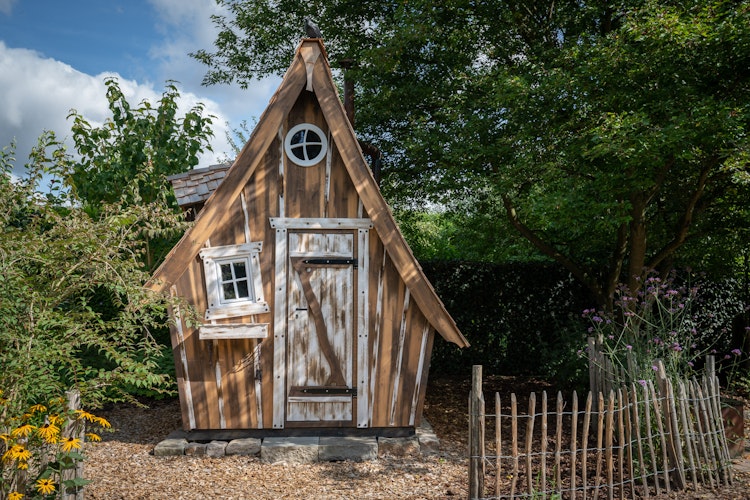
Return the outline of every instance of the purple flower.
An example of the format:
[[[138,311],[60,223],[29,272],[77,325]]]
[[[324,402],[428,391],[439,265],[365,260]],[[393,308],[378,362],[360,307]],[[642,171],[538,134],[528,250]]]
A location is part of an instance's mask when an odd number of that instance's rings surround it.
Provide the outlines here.
[[[632,350],[633,346],[632,348],[632,345],[628,345],[630,344],[626,345],[626,349],[628,350]]]
[[[691,368],[694,367],[694,363],[692,361],[688,361],[687,363]]]
[[[675,342],[672,345],[671,349],[676,352],[679,352],[683,350],[679,343]]]
[[[593,322],[599,323],[603,322],[603,319],[601,317],[597,316],[593,316],[592,319]]]
[[[645,380],[642,379],[637,382],[644,387],[646,387],[647,383],[646,380]]]
[[[734,349],[730,352],[736,356],[738,356],[742,354],[741,350],[736,348],[737,349]]]
[[[727,353],[724,357],[724,359],[731,359],[731,356],[728,354]]]
[[[608,335],[608,339],[610,340],[614,340],[614,335],[610,335],[612,334]]]
[[[653,371],[657,371],[659,370],[658,366],[654,365],[652,365],[652,369]]]

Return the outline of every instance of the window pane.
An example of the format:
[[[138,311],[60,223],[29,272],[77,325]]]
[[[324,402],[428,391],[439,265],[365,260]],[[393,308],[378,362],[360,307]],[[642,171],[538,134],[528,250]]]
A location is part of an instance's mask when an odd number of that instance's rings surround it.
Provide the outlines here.
[[[224,283],[222,286],[224,294],[224,300],[232,300],[237,298],[235,292],[234,283],[230,281],[229,283]]]
[[[308,159],[315,158],[321,153],[322,147],[321,145],[313,144],[308,144],[306,150]]]
[[[300,130],[294,134],[290,142],[290,143],[294,145],[303,143],[305,140],[305,136],[306,130]]]
[[[240,280],[236,282],[237,288],[237,294],[239,298],[249,298],[248,281],[246,280]]]
[[[235,275],[235,279],[239,279],[244,278],[247,276],[245,264],[245,262],[235,262],[233,263]]]
[[[291,148],[291,150],[292,154],[298,159],[303,160],[305,159],[304,155],[304,151],[305,145],[298,145]]]
[[[306,143],[322,143],[321,139],[318,135],[318,134],[311,130],[307,131]]]
[[[221,278],[222,282],[224,282],[232,280],[233,276],[232,275],[232,266],[231,262],[226,264],[222,264],[220,265],[221,271]]]

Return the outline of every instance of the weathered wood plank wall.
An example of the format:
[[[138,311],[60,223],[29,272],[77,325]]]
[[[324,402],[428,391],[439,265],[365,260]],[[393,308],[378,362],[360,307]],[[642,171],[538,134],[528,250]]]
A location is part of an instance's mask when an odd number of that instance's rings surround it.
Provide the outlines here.
[[[271,311],[240,319],[217,320],[218,324],[243,322],[268,323],[269,335],[266,339],[200,340],[197,329],[179,316],[171,331],[182,407],[183,425],[186,429],[213,429],[272,428],[275,400],[281,396],[274,389],[274,378],[286,375],[274,372],[274,355],[286,356],[286,349],[276,349],[273,325],[286,315],[286,305],[276,303],[276,233],[269,225],[270,217],[362,218],[362,203],[341,157],[338,146],[331,141],[328,156],[320,167],[302,168],[285,160],[282,139],[292,126],[302,122],[315,124],[332,137],[313,93],[303,92],[291,108],[288,118],[274,137],[249,182],[235,202],[224,208],[222,216],[205,235],[208,239],[204,246],[217,246],[259,241],[264,245],[260,255],[264,295]],[[365,416],[359,415],[351,426],[401,427],[418,425],[424,400],[429,359],[435,332],[412,298],[378,235],[371,229],[366,269],[359,270],[360,275],[367,273],[369,301],[357,308],[357,317],[367,321],[369,335],[358,345],[354,368],[365,362],[369,370],[365,396],[369,402]],[[195,257],[174,287],[174,293],[187,299],[201,315],[207,305],[201,259]]]

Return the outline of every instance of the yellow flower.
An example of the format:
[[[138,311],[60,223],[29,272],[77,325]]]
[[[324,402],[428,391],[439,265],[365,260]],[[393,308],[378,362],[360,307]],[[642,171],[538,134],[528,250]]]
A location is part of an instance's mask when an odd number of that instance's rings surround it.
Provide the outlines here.
[[[69,452],[75,449],[82,449],[82,443],[80,438],[68,437],[61,441],[62,445],[61,449],[64,452]]]
[[[57,398],[52,398],[48,401],[48,405],[50,409],[57,407],[60,407],[61,405],[65,405],[67,402],[66,398],[62,397],[55,397]]]
[[[63,418],[58,415],[54,414],[50,414],[47,418],[48,418],[50,424],[51,424],[58,427],[63,423]]]
[[[38,492],[44,495],[50,494],[55,492],[55,487],[54,482],[50,479],[40,479],[36,481],[36,488]]]
[[[32,415],[36,412],[43,412],[47,411],[47,407],[41,404],[35,404],[28,409],[28,412],[32,414]]]
[[[2,433],[4,434],[0,434],[0,439],[2,439],[5,444],[6,442],[6,445],[11,438],[12,437],[8,434]]]
[[[7,499],[8,500],[22,500],[24,496],[22,493],[16,492],[12,492],[8,494]]]
[[[45,440],[45,442],[52,444],[57,442],[60,430],[58,427],[51,423],[49,424],[45,424],[37,429],[36,433],[40,437]]]
[[[9,448],[3,455],[2,460],[7,462],[12,460],[27,461],[31,456],[30,451],[23,446],[18,444]]]
[[[75,410],[78,419],[81,420],[85,419],[90,421],[91,422],[95,422],[98,417],[84,410]]]
[[[110,428],[111,424],[105,419],[101,417],[95,417],[95,422],[100,426],[103,428]]]
[[[99,442],[101,441],[101,437],[98,435],[94,433],[87,433],[85,434],[89,441],[95,442]]]
[[[27,461],[18,461],[17,464],[17,469],[22,470],[27,470],[29,467],[29,465]]]
[[[35,428],[35,426],[29,424],[25,424],[18,427],[11,432],[12,437],[25,437],[29,435]]]

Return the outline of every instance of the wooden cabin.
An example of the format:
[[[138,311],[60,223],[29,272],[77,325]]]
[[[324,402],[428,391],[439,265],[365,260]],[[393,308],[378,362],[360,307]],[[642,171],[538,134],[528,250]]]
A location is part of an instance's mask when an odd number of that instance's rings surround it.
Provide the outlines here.
[[[190,304],[200,320],[189,320],[184,307],[173,309],[172,337],[184,430],[257,429],[353,428],[364,429],[414,428],[420,423],[434,334],[460,346],[469,345],[428,282],[395,223],[364,158],[336,90],[321,39],[303,39],[291,65],[250,138],[231,167],[188,172],[173,179],[186,208],[200,208],[194,224],[172,250],[149,284],[152,289],[170,293]],[[204,185],[222,176],[221,182],[210,195]]]

